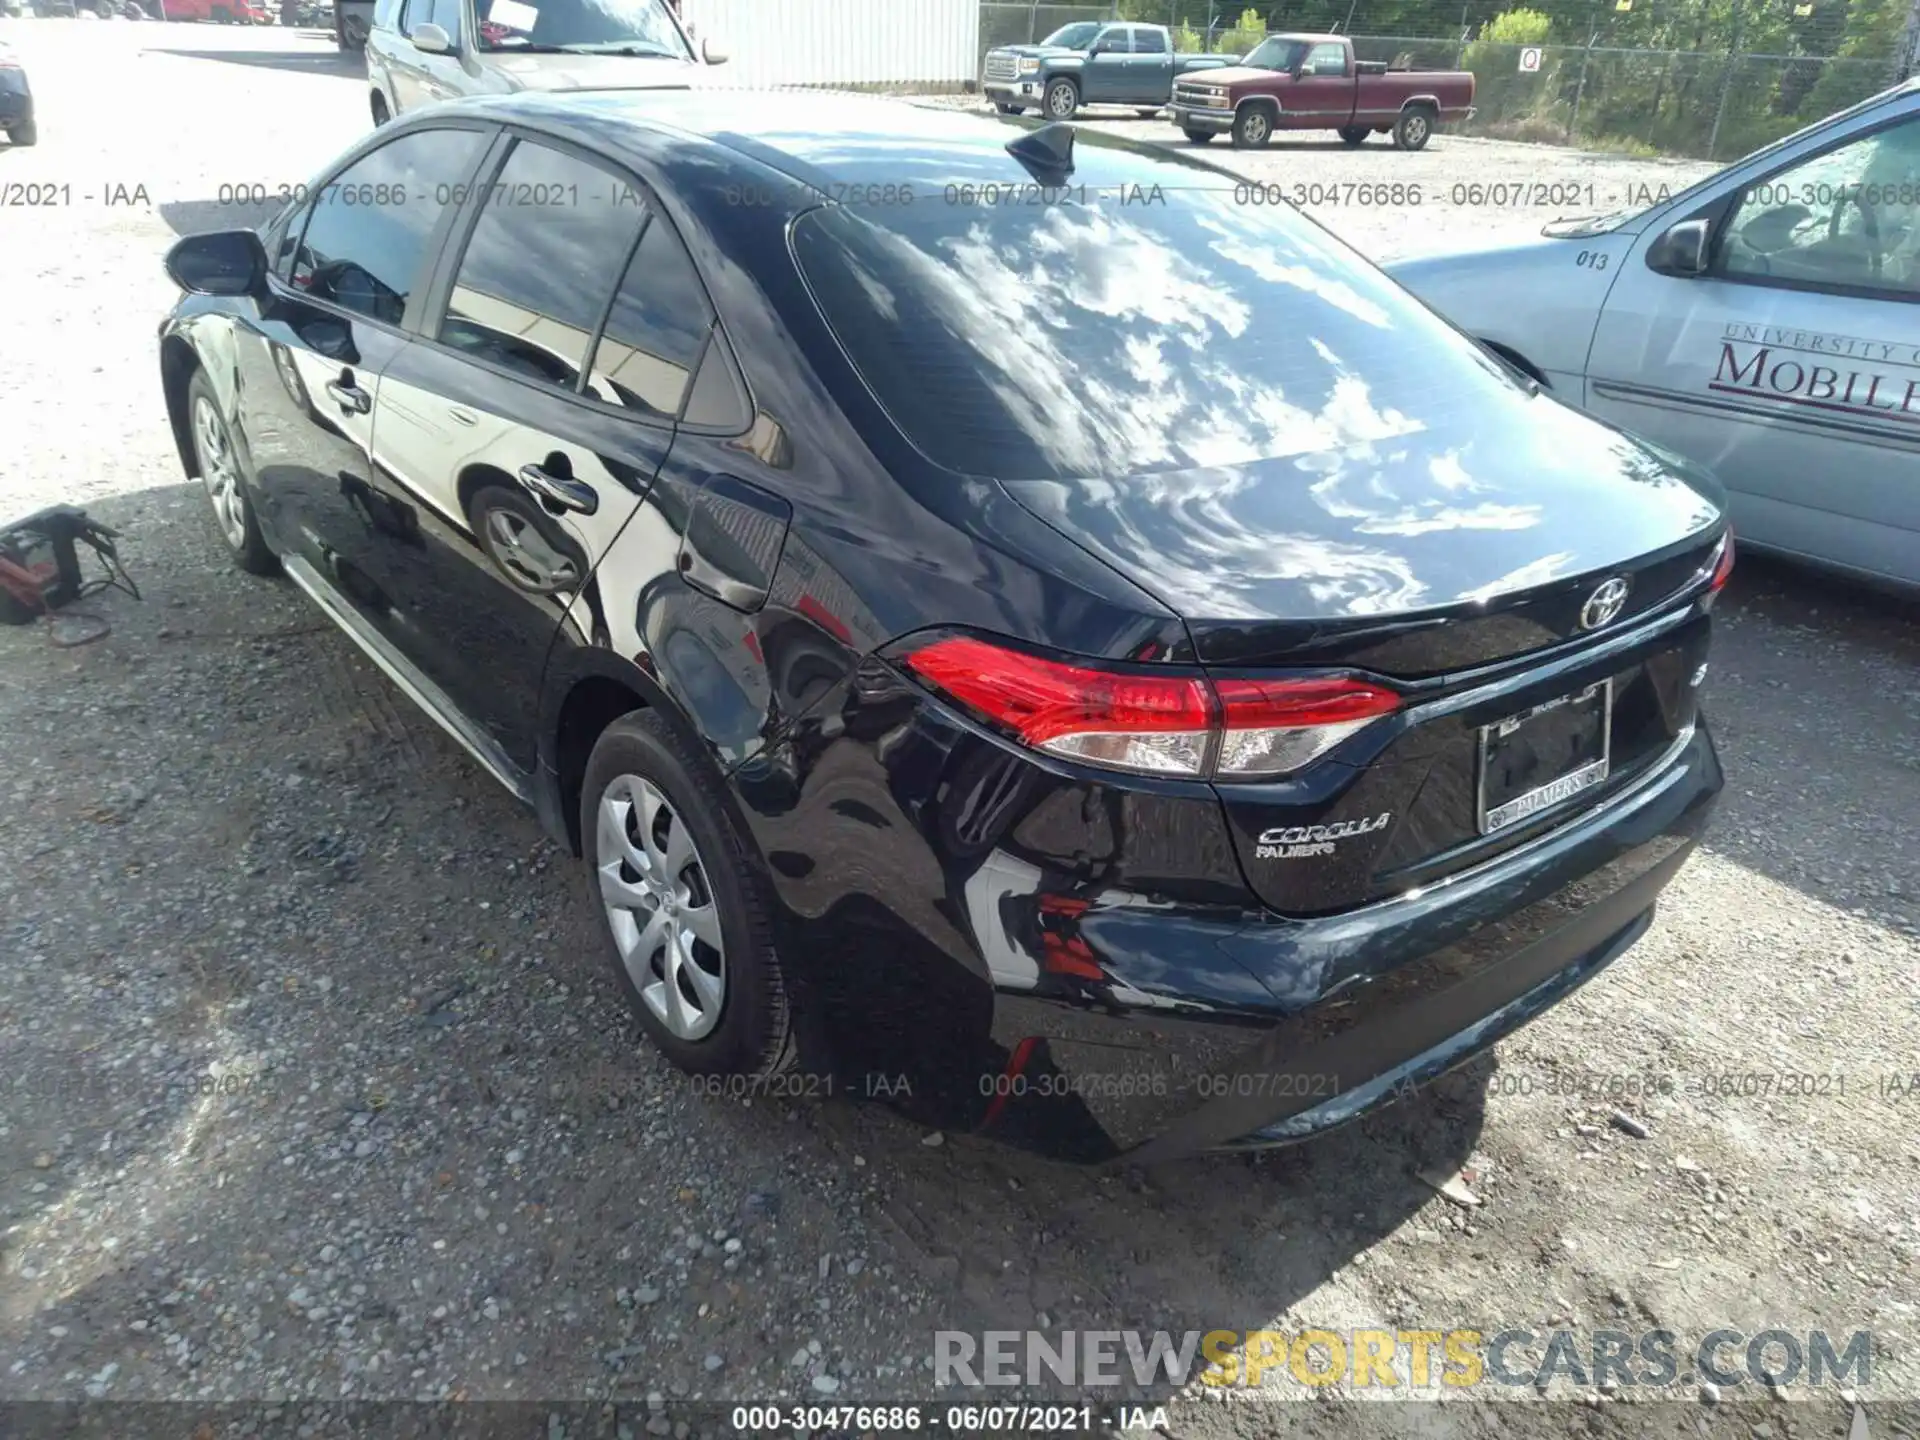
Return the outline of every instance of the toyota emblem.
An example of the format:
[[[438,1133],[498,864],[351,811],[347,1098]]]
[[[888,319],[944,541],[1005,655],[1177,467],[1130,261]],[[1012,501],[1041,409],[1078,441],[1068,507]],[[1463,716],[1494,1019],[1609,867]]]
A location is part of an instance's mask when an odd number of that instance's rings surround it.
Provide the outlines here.
[[[1605,581],[1592,592],[1583,605],[1578,618],[1582,630],[1595,630],[1612,622],[1623,610],[1629,590],[1629,583],[1625,577],[1615,576]]]

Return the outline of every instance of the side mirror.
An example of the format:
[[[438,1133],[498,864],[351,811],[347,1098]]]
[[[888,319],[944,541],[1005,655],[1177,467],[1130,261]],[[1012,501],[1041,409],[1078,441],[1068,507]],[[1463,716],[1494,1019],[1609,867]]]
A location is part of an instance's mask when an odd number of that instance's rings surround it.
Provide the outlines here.
[[[702,57],[707,65],[719,65],[727,63],[730,58],[729,52],[722,46],[716,43],[711,39],[704,39],[701,45]]]
[[[1700,219],[1680,222],[1663,233],[1649,249],[1647,260],[1649,267],[1661,273],[1683,277],[1699,276],[1708,270],[1712,227],[1709,221]]]
[[[442,54],[450,52],[452,48],[451,38],[444,28],[433,22],[424,22],[413,27],[409,37],[412,44],[423,53]]]
[[[185,293],[221,296],[253,295],[262,289],[268,268],[264,247],[257,233],[251,230],[230,230],[183,237],[170,248],[164,263],[169,277]]]

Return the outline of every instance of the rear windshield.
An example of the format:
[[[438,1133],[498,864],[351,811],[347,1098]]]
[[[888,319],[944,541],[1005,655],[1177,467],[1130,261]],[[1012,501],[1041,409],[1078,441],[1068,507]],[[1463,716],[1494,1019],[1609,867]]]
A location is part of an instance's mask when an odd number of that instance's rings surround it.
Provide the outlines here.
[[[1369,264],[1287,206],[1253,204],[1234,189],[1086,192],[1085,203],[1026,204],[1032,191],[1010,186],[1015,204],[941,203],[938,194],[913,205],[825,206],[803,215],[793,229],[796,256],[819,308],[862,378],[915,449],[945,469],[1012,480],[1073,478],[1247,463],[1415,433],[1445,419],[1453,429],[1516,388],[1510,375]]]

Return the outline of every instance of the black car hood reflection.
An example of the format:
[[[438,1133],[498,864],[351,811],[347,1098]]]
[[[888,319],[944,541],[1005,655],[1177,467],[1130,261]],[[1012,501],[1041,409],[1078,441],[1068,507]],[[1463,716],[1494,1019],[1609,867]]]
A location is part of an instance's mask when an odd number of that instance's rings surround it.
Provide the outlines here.
[[[1508,416],[1443,416],[1401,433],[1325,451],[1231,465],[1104,479],[1005,481],[1005,488],[1032,512],[1128,576],[1189,621],[1357,621],[1463,604],[1474,605],[1625,563],[1683,541],[1717,523],[1721,507],[1713,482],[1679,472],[1643,447],[1547,398],[1514,396]]]

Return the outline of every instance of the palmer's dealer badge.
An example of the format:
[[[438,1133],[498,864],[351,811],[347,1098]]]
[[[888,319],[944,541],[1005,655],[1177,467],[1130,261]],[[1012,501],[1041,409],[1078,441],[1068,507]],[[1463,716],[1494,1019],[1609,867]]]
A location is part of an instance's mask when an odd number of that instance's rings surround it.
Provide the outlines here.
[[[1920,426],[1920,346],[1910,341],[1886,341],[1769,325],[1729,323],[1722,334],[1717,364],[1707,388],[1717,393],[1789,405],[1807,412],[1810,419],[1819,413],[1873,420],[1892,426]]]
[[[1366,819],[1334,822],[1329,824],[1269,829],[1261,833],[1257,841],[1256,858],[1265,860],[1306,858],[1336,854],[1340,841],[1379,831],[1391,821],[1391,811]]]

